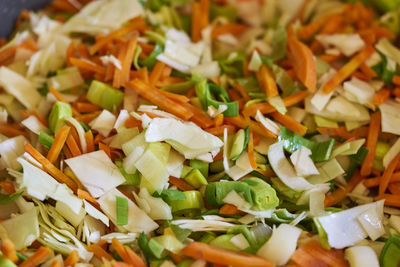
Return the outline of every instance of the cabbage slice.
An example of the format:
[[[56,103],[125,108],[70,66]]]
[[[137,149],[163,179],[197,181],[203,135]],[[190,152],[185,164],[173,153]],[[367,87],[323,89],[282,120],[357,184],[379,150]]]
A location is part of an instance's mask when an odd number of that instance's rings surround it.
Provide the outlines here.
[[[379,106],[379,107],[381,111],[381,118],[382,132],[386,132],[391,133],[398,135],[400,135],[400,116],[397,115],[400,114],[400,104],[393,100],[389,100],[384,103]]]
[[[145,211],[153,220],[170,220],[172,219],[172,215],[170,206],[161,198],[158,198],[151,196],[146,188],[142,188],[140,191],[139,195],[133,192],[136,201],[141,209]]]
[[[20,163],[16,159],[23,154],[24,154],[24,146],[27,141],[23,136],[18,136],[6,140],[2,142],[0,142],[0,157],[5,166],[14,170],[19,170],[21,167]]]
[[[109,111],[105,109],[104,109],[101,114],[89,123],[89,125],[92,129],[97,131],[106,138],[110,133],[113,128],[116,121],[116,118],[114,114]]]

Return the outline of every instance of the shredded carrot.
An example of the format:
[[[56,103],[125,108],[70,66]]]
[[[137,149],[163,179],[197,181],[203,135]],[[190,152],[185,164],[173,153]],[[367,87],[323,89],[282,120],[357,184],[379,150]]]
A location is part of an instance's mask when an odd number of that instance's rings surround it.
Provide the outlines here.
[[[181,179],[174,177],[170,176],[169,179],[169,183],[170,183],[178,188],[179,190],[183,191],[187,191],[194,190],[194,187],[193,187],[187,183],[187,182],[182,179]]]
[[[135,267],[146,267],[146,265],[142,258],[133,251],[130,247],[126,246],[124,246],[126,254],[129,259],[129,262]]]
[[[210,20],[209,16],[210,10],[210,0],[200,0],[199,3],[200,4],[201,18],[200,22],[201,24],[201,30],[202,30],[208,26],[210,22],[209,20]]]
[[[55,8],[57,10],[64,12],[75,14],[78,10],[75,6],[68,1],[62,0],[53,0],[51,4],[51,6]]]
[[[137,32],[135,32],[129,40],[127,45],[126,54],[121,62],[122,66],[120,78],[120,85],[125,85],[125,83],[129,81],[129,79],[130,71],[137,45],[137,41],[139,36]]]
[[[57,100],[62,102],[67,103],[66,99],[62,96],[60,92],[56,90],[52,87],[50,87],[49,92],[50,90],[50,94],[51,92]]]
[[[295,72],[297,77],[309,91],[314,92],[316,87],[317,80],[316,65],[312,51],[303,43],[298,40],[290,33],[288,36],[288,57],[292,63]]]
[[[318,32],[326,23],[330,18],[332,16],[325,16],[323,17],[318,19],[302,27],[298,32],[298,36],[302,39],[308,39]]]
[[[349,181],[346,185],[346,186],[338,188],[333,192],[329,194],[326,195],[325,200],[325,207],[333,206],[341,201],[346,198],[347,194],[353,190],[356,185],[360,183],[363,179],[363,176],[360,175],[359,171],[356,171],[352,178]]]
[[[400,152],[389,164],[388,166],[383,173],[379,184],[379,195],[380,195],[384,194],[388,186],[395,169],[398,164],[400,160]]]
[[[73,157],[76,157],[81,155],[82,154],[78,145],[72,135],[69,135],[67,138],[66,142],[69,149]]]
[[[182,249],[181,253],[192,258],[197,259],[201,259],[211,263],[235,266],[260,267],[272,267],[276,265],[267,259],[250,254],[246,253],[238,252],[210,245],[205,243],[197,242],[193,242]]]
[[[161,94],[162,94],[172,100],[181,103],[187,103],[191,100],[189,98],[183,95],[173,93],[161,90],[157,91]]]
[[[225,129],[227,129],[228,134],[233,134],[235,131],[235,127],[231,125],[222,125],[214,127],[205,129],[205,131],[206,131],[211,134],[217,136],[223,136]]]
[[[276,135],[271,132],[265,128],[264,128],[259,124],[257,122],[253,121],[252,120],[248,122],[241,116],[236,116],[238,117],[226,117],[225,120],[228,123],[230,123],[240,128],[245,129],[248,125],[252,131],[262,136],[270,138],[276,138]]]
[[[93,134],[91,130],[90,130],[86,132],[85,133],[85,138],[87,146],[87,153],[89,153],[95,151],[94,143]]]
[[[162,109],[175,115],[182,119],[187,120],[193,116],[193,112],[173,101],[163,95],[159,94],[157,90],[152,88],[147,84],[140,80],[136,79],[128,83],[129,88],[133,89],[137,92],[143,97],[148,100]]]
[[[298,134],[302,136],[306,134],[307,130],[307,127],[306,127],[295,120],[291,117],[287,115],[279,113],[280,112],[273,112],[269,115],[279,122],[285,126],[289,129]]]
[[[359,68],[362,63],[371,56],[374,51],[373,47],[369,45],[367,45],[360,53],[355,56],[347,63],[324,85],[323,90],[326,94],[330,93],[346,79],[358,68]]]
[[[110,261],[114,258],[108,253],[98,244],[92,244],[88,246],[87,245],[86,249],[91,252],[93,252],[94,256],[101,260],[104,258],[105,259]]]
[[[115,69],[112,86],[116,88],[120,88],[122,79],[122,66],[121,69],[117,68],[115,68]],[[125,57],[126,57],[127,51],[127,44],[123,44],[121,48],[118,53],[118,60],[120,63],[123,62]]]
[[[193,115],[190,119],[191,121],[195,123],[202,128],[206,128],[210,127],[215,123],[207,116],[206,116],[203,110],[199,110],[199,109],[189,103],[181,103],[181,105],[185,108],[189,110],[193,113]]]
[[[245,32],[248,28],[248,26],[243,24],[228,23],[220,26],[215,26],[212,31],[211,36],[212,38],[216,38],[221,35],[227,34],[231,34],[235,36],[239,35]]]
[[[385,201],[385,203],[384,204],[388,206],[400,207],[400,195],[386,194],[381,194],[374,198],[376,201],[384,199]]]
[[[51,147],[49,151],[48,150],[47,159],[48,159],[50,163],[54,164],[59,156],[62,149],[63,148],[71,129],[69,126],[63,126],[56,135]]]
[[[380,105],[384,103],[387,99],[389,99],[391,92],[389,89],[382,89],[374,95],[373,102],[374,105]]]
[[[216,127],[221,126],[223,124],[224,116],[222,113],[220,114],[218,114],[214,119],[214,123]]]
[[[220,214],[229,215],[235,215],[240,214],[240,210],[234,205],[230,204],[225,204],[220,208],[219,212]]]
[[[162,74],[163,70],[165,67],[165,63],[158,61],[154,67],[152,72],[151,73],[149,78],[149,82],[151,86],[154,86],[160,78]]]
[[[99,204],[96,199],[92,197],[90,193],[82,189],[78,189],[77,192],[77,194],[78,198],[86,200],[91,203],[97,207],[100,207]]]
[[[377,77],[377,75],[375,71],[364,63],[363,62],[360,66],[360,70],[369,78],[370,81],[373,78]]]
[[[13,137],[21,135],[27,137],[27,133],[23,131],[18,127],[20,126],[3,123],[0,123],[0,133],[3,134],[7,135],[9,137]]]
[[[368,176],[371,174],[372,166],[375,155],[375,151],[380,131],[381,115],[379,111],[371,115],[369,130],[367,139],[366,146],[368,150],[368,153],[363,163],[360,171],[362,176]]]
[[[244,88],[238,83],[234,83],[233,86],[240,94],[243,98],[245,101],[249,101],[250,99],[250,98],[245,88]]]
[[[320,127],[316,130],[321,134],[322,134],[330,136],[335,136],[344,138],[348,139],[354,137],[352,134],[347,131],[345,127],[330,128],[328,127]]]
[[[343,58],[343,54],[335,55],[328,54],[324,54],[317,57],[322,60],[328,62],[326,63],[331,63],[341,59]]]
[[[268,68],[264,63],[259,69],[257,73],[256,72],[256,76],[261,88],[265,91],[268,98],[273,97],[279,95],[278,89],[276,84],[275,79],[270,68]],[[248,101],[249,99],[245,100]]]
[[[17,256],[14,244],[10,239],[4,239],[2,242],[1,247],[1,251],[6,258],[15,263],[18,261],[18,256]]]
[[[390,192],[391,193],[395,195],[400,195],[400,182],[393,182],[388,185],[388,189]]]
[[[71,58],[70,59],[71,64],[77,67],[81,70],[86,70],[94,72],[104,76],[106,72],[106,70],[104,67],[97,64],[91,61],[85,59]]]
[[[85,102],[78,102],[74,104],[74,105],[77,111],[81,113],[87,113],[94,112],[100,110],[100,107],[91,103]]]
[[[55,260],[51,263],[50,267],[61,267],[61,263],[57,260]]]
[[[254,155],[254,151],[253,134],[251,129],[250,131],[249,138],[248,149],[248,153],[249,161],[251,165],[252,168],[255,169],[257,168],[257,165],[256,160]]]
[[[113,238],[112,241],[112,246],[113,246],[115,250],[125,263],[130,263],[130,259],[129,259],[127,254],[123,246],[119,240],[115,238]]]
[[[19,267],[35,267],[39,265],[45,261],[52,253],[51,249],[50,248],[41,246],[34,254],[20,264]]]
[[[65,158],[66,158],[68,159],[73,157],[72,154],[68,148],[69,147],[65,147],[64,145],[63,150],[63,151]]]
[[[77,189],[77,185],[67,176],[57,168],[47,159],[35,149],[32,145],[28,144],[24,144],[24,150],[40,163],[41,163],[45,171],[46,171],[52,176],[60,183],[64,183],[71,189],[72,189],[75,193]]]
[[[103,150],[109,157],[110,159],[112,158],[111,153],[111,148],[107,145],[101,142],[97,145],[99,145],[99,150]]]
[[[74,116],[75,119],[86,124],[88,124],[89,123],[100,115],[101,111],[97,111],[95,112],[89,113],[82,115]]]
[[[74,267],[77,262],[78,264],[79,258],[79,256],[78,251],[74,250],[75,251],[72,251],[64,261],[64,266],[68,267],[69,266]]]
[[[201,8],[199,3],[195,1],[193,1],[192,10],[192,16],[191,31],[191,35],[193,42],[197,42],[201,40],[201,23],[199,23],[201,20]]]
[[[392,81],[395,85],[400,86],[400,76],[396,75],[395,75],[392,80]]]
[[[4,189],[8,194],[12,194],[16,192],[14,186],[11,182],[3,181],[1,182],[0,183],[0,187]]]

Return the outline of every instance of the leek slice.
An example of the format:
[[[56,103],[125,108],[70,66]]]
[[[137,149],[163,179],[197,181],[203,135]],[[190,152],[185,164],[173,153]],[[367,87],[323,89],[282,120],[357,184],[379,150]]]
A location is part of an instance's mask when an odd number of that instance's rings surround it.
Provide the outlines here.
[[[53,105],[49,117],[49,127],[52,132],[57,133],[60,128],[64,125],[66,119],[70,117],[72,117],[72,110],[70,105],[69,104],[58,101]]]
[[[124,93],[114,88],[107,84],[94,80],[93,80],[89,88],[87,95],[87,99],[92,103],[110,111],[114,112],[119,108],[122,103],[124,97]]]

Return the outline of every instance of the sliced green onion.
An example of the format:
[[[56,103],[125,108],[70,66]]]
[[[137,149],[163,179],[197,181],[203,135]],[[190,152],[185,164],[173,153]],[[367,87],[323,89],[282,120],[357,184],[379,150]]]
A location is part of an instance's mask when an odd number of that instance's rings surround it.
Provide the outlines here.
[[[184,260],[178,263],[177,267],[188,267],[193,266],[191,265],[195,262],[193,260],[189,259],[184,259]]]
[[[250,246],[256,246],[256,242],[255,238],[253,234],[248,228],[247,226],[243,225],[235,225],[237,226],[232,226],[232,227],[228,229],[227,234],[235,234],[233,235],[239,234],[243,234],[243,235],[247,240],[249,242]]]
[[[193,168],[189,166],[183,165],[183,168],[182,169],[180,178],[183,178],[191,172]]]
[[[83,122],[79,122],[82,127],[85,131],[86,132],[90,130],[89,126],[87,125]]]
[[[190,166],[194,169],[198,169],[205,178],[209,177],[208,176],[209,167],[209,163],[204,162],[199,160],[190,160]]]
[[[188,229],[184,229],[178,226],[179,225],[170,224],[169,226],[174,233],[177,239],[181,242],[183,242],[192,232],[192,231]]]
[[[201,242],[209,244],[212,240],[213,241],[216,237],[215,233],[211,232],[207,232],[198,240]]]
[[[217,161],[215,161],[210,164],[210,172],[213,173],[218,173],[224,171],[223,161],[221,160]]]
[[[206,179],[200,171],[199,169],[193,169],[189,174],[184,177],[184,180],[195,188],[199,188],[203,185],[207,185],[208,183]]]
[[[159,259],[161,258],[164,250],[163,246],[160,245],[156,240],[152,239],[148,242],[149,248],[150,250],[155,257]]]
[[[124,197],[116,196],[116,214],[117,220],[116,224],[119,226],[126,225],[128,224],[128,200],[125,198]]]
[[[42,145],[48,149],[50,149],[52,145],[53,141],[54,143],[54,138],[46,133],[44,132],[40,132],[39,137],[39,141]]]
[[[17,256],[19,259],[19,260],[24,261],[27,259],[28,259],[28,257],[19,252],[16,252]]]
[[[187,191],[183,192],[185,195],[186,199],[184,200],[178,200],[170,201],[170,205],[173,213],[194,210],[199,210],[203,208],[203,200],[202,196],[200,192],[195,190],[191,190],[193,191]]]
[[[154,197],[161,197],[165,202],[170,203],[171,201],[180,200],[186,200],[186,197],[184,193],[178,190],[170,189],[163,189],[160,195],[156,190],[153,194]]]
[[[400,236],[396,235],[392,235],[386,242],[382,250],[379,258],[380,264],[383,267],[396,267],[398,266],[398,262],[400,262]]]
[[[239,251],[241,249],[237,248],[232,242],[229,241],[236,235],[232,234],[225,234],[217,237],[209,243],[211,245],[227,249],[235,251]]]
[[[247,183],[248,183],[250,187],[253,201],[254,202],[254,206],[260,210],[265,210],[272,209],[278,206],[279,204],[279,198],[277,197],[275,189],[270,186],[269,184],[258,178],[252,177],[253,178],[248,178],[243,181]]]
[[[135,68],[135,69],[139,70],[140,68],[138,60],[139,60],[139,55],[141,54],[142,50],[141,46],[137,46],[137,48],[136,48],[133,60],[133,64]]]
[[[49,116],[49,129],[55,133],[64,125],[66,117],[67,118],[72,117],[72,110],[69,104],[58,101],[53,105],[53,106]]]
[[[150,69],[152,69],[156,63],[157,61],[157,56],[163,52],[164,46],[163,48],[163,43],[159,41],[160,42],[157,42],[151,54],[145,59],[139,59],[139,65],[143,67],[147,67]],[[165,39],[164,42],[165,44]]]
[[[90,102],[103,108],[113,112],[117,110],[121,104],[125,95],[120,91],[107,84],[94,80],[93,80],[90,86],[87,94],[87,98]]]
[[[393,85],[393,78],[398,72],[399,68],[397,64],[396,63],[396,68],[394,71],[390,70],[389,69],[387,65],[388,65],[388,60],[386,56],[384,54],[380,53],[380,55],[382,59],[378,64],[372,67],[373,70],[375,71],[379,78],[380,78],[384,81],[386,85],[391,86]]]

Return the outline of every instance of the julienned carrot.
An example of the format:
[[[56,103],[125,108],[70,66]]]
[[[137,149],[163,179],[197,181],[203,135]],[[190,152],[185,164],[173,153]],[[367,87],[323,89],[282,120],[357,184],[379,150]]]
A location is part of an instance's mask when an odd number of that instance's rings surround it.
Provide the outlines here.
[[[361,64],[365,62],[373,53],[375,48],[371,47],[373,46],[367,45],[362,51],[355,56],[347,63],[324,85],[323,90],[326,94],[330,93],[331,92],[353,73],[353,72],[359,68]]]
[[[69,267],[67,266],[74,267],[77,262],[78,264],[79,259],[79,255],[77,250],[73,250],[75,251],[72,251],[64,261],[64,266]]]
[[[392,80],[392,81],[395,85],[400,86],[400,76],[396,75],[395,75]]]
[[[211,34],[212,38],[215,38],[221,35],[227,34],[231,34],[235,36],[239,35],[245,32],[248,28],[248,26],[243,24],[228,23],[223,25],[214,27]]]
[[[201,39],[201,22],[200,24],[201,16],[201,10],[199,2],[193,1],[192,10],[192,15],[191,32],[192,41],[197,42]]]
[[[381,115],[380,112],[377,112],[371,115],[371,116],[366,146],[368,150],[368,153],[362,165],[361,170],[360,172],[362,176],[367,176],[371,174],[372,166],[375,155],[375,152],[376,146],[380,132]]]
[[[0,187],[4,189],[8,194],[12,194],[15,193],[15,189],[13,184],[11,182],[3,181],[1,182],[0,183]]]
[[[55,260],[51,263],[50,267],[61,267],[61,265],[60,261],[56,260]]]
[[[50,248],[41,246],[34,254],[20,264],[19,267],[35,267],[39,265],[45,261],[52,253],[52,251]]]
[[[349,181],[346,185],[346,186],[338,188],[333,192],[325,196],[325,207],[333,206],[341,201],[346,198],[347,194],[353,190],[356,185],[362,181],[364,177],[360,175],[359,171],[356,171],[352,178]]]
[[[4,239],[2,242],[1,247],[1,251],[5,257],[15,263],[18,261],[18,256],[17,256],[14,244],[11,240],[7,239]]]
[[[187,183],[187,182],[182,179],[170,176],[169,179],[169,183],[170,183],[178,188],[179,190],[186,191],[194,190],[194,187],[193,187]]]
[[[24,145],[24,150],[40,163],[41,163],[45,171],[46,171],[52,176],[60,183],[64,183],[75,192],[76,192],[77,188],[77,185],[67,176],[57,168],[48,160],[41,154],[31,145],[29,143]]]
[[[249,161],[251,165],[252,168],[255,169],[257,168],[257,164],[255,159],[254,152],[253,133],[251,129],[250,131],[249,138],[248,149],[248,153]]]
[[[108,156],[111,159],[112,158],[111,153],[111,148],[107,145],[101,142],[97,145],[99,145],[99,150],[103,150]]]
[[[379,195],[380,195],[384,194],[388,186],[392,176],[400,160],[400,152],[389,164],[388,166],[383,173],[379,184]]]
[[[226,249],[199,242],[193,242],[182,249],[181,253],[192,258],[197,259],[201,259],[211,263],[227,265],[237,267],[241,266],[256,267],[273,267],[276,265],[274,263],[264,258],[259,257],[251,254],[239,252],[235,252],[231,250]]]
[[[78,10],[71,2],[63,0],[53,0],[51,4],[52,7],[59,11],[71,13],[73,14],[77,12]]]
[[[387,99],[389,99],[391,92],[389,89],[382,89],[374,95],[373,102],[374,105],[380,105],[384,103]]]
[[[115,69],[112,86],[116,88],[120,88],[121,84],[122,72],[122,65],[121,68],[115,68]],[[122,63],[123,62],[127,52],[127,45],[126,43],[122,45],[122,46],[118,52],[118,56],[117,58],[120,63]]]
[[[163,95],[159,94],[157,90],[153,88],[141,80],[136,79],[128,83],[128,87],[134,90],[140,94],[144,98],[148,100],[162,109],[173,114],[174,115],[184,120],[189,120],[193,116],[193,112],[173,101]]]
[[[392,182],[394,183],[390,183],[388,186],[388,190],[391,191],[389,192],[395,195],[400,195],[400,182]]]
[[[225,118],[226,122],[227,122],[236,126],[240,128],[245,129],[248,125],[252,131],[262,136],[269,138],[276,138],[276,135],[261,126],[257,122],[250,120],[249,122],[245,120],[242,116],[239,116],[235,117],[227,117]]]
[[[209,117],[205,115],[204,111],[200,110],[194,106],[189,103],[181,103],[181,105],[185,108],[189,110],[193,113],[193,116],[189,119],[193,122],[202,128],[206,128],[211,127],[214,123]]]
[[[387,194],[383,194],[376,197],[375,198],[376,201],[380,200],[385,199],[385,205],[389,206],[400,207],[400,195]]]
[[[98,244],[92,244],[88,246],[87,245],[87,250],[91,252],[93,252],[94,256],[101,260],[104,258],[105,259],[110,261],[114,258],[108,253]]]
[[[304,39],[308,39],[318,32],[324,25],[326,22],[330,17],[331,16],[325,16],[323,17],[318,19],[302,27],[298,32],[298,34],[299,38]]]
[[[74,116],[76,120],[77,120],[86,124],[90,123],[91,121],[100,115],[101,111],[98,111],[90,113],[77,116]]]
[[[100,207],[99,204],[96,199],[92,197],[90,193],[82,189],[78,189],[77,192],[77,194],[78,198],[86,200],[91,203],[95,206],[99,208]]]
[[[328,62],[326,63],[331,63],[338,60],[342,59],[344,56],[343,54],[335,55],[328,54],[324,54],[317,57],[322,60]]]
[[[209,16],[210,12],[210,1],[208,0],[200,0],[199,3],[200,3],[201,19],[200,21],[201,25],[201,30],[202,30],[208,26],[210,22]]]
[[[152,72],[151,73],[149,78],[149,82],[151,86],[154,86],[160,78],[162,73],[165,66],[165,63],[160,61],[158,61],[154,67]]]
[[[234,83],[233,86],[240,94],[242,96],[245,101],[249,101],[250,99],[250,98],[246,90],[238,83]]]
[[[235,127],[231,125],[222,125],[214,127],[205,129],[205,131],[206,131],[211,134],[217,136],[223,136],[225,129],[227,129],[228,134],[233,134],[235,131]]]
[[[76,109],[76,110],[81,113],[87,113],[94,112],[100,110],[100,107],[91,103],[83,102],[78,102],[74,105]]]
[[[223,124],[224,116],[222,113],[220,114],[218,114],[214,119],[214,125],[217,127],[222,125]]]
[[[364,63],[363,62],[360,66],[360,70],[367,76],[368,76],[369,80],[378,76],[377,75],[376,73],[372,68],[368,66]]]
[[[225,204],[220,208],[219,212],[220,214],[229,215],[235,215],[240,214],[240,212],[236,206],[231,204]]]
[[[276,96],[279,94],[275,79],[270,68],[268,68],[264,63],[259,69],[257,73],[256,72],[256,76],[261,88],[265,91],[268,98]]]
[[[111,264],[112,267],[131,267],[131,265],[123,262],[112,261]]]
[[[379,186],[379,183],[381,179],[381,176],[376,177],[367,179],[364,180],[364,185],[369,188],[371,187],[375,187]],[[390,179],[389,184],[397,182],[400,182],[400,172],[396,172],[398,173],[393,173],[393,174]]]
[[[313,55],[312,51],[306,45],[295,38],[292,34],[288,34],[288,57],[292,63],[295,72],[297,77],[303,84],[306,88],[312,92],[314,92],[316,87],[317,78],[316,67],[316,62]]]
[[[314,240],[311,240],[306,243],[302,245],[292,254],[291,259],[294,263],[301,267],[318,266],[344,267],[348,267],[348,263],[346,261],[342,250],[332,249],[328,250],[324,249],[318,241]]]
[[[352,134],[347,131],[345,127],[329,128],[331,127],[320,127],[316,130],[321,134],[322,134],[330,136],[335,136],[344,138],[348,139],[354,137]]]
[[[50,94],[51,92],[57,100],[62,102],[67,103],[67,100],[63,97],[59,91],[55,90],[55,88],[51,87],[50,86],[49,92],[50,90]]]
[[[82,70],[86,70],[91,71],[97,73],[101,75],[105,75],[106,70],[104,67],[97,64],[91,61],[85,59],[71,58],[70,59],[71,64]]]
[[[301,124],[288,115],[282,114],[278,112],[273,112],[269,115],[279,122],[285,126],[292,131],[302,136],[307,132],[307,127]]]
[[[113,246],[115,250],[125,263],[130,263],[130,261],[125,250],[123,246],[119,240],[115,238],[113,238],[112,241],[112,246]]]
[[[135,267],[146,267],[146,265],[142,258],[133,251],[130,247],[126,246],[124,246],[125,251],[127,256],[128,257],[131,264]]]
[[[73,157],[76,157],[81,155],[82,154],[79,147],[77,143],[71,134],[67,138],[66,142],[69,149],[72,154]]]
[[[87,146],[87,153],[89,153],[95,151],[94,143],[93,134],[91,130],[90,130],[86,132],[85,133],[85,138]]]
[[[137,45],[137,42],[139,35],[136,31],[131,37],[128,42],[126,52],[126,54],[122,62],[121,61],[122,66],[120,80],[120,85],[124,85],[125,83],[129,81],[129,79],[130,71]]]
[[[187,103],[191,100],[189,98],[184,95],[177,94],[161,90],[157,91],[170,99],[180,103]]]
[[[62,149],[63,148],[71,129],[69,126],[63,126],[56,135],[51,147],[47,155],[47,159],[53,164],[55,163]]]

